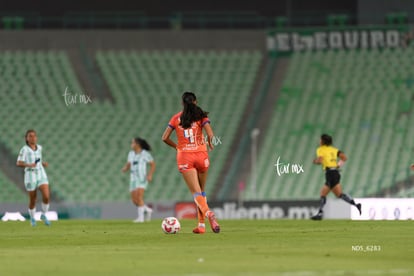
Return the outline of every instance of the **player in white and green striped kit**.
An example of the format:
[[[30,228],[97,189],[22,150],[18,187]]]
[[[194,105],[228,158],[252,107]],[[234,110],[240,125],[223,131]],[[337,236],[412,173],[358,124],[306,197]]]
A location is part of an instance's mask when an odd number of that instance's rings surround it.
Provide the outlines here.
[[[50,195],[47,175],[44,168],[48,166],[48,162],[43,162],[42,157],[42,147],[37,144],[37,134],[33,129],[27,131],[25,136],[26,144],[20,151],[17,161],[17,166],[24,168],[24,183],[29,195],[29,214],[32,227],[36,225],[35,215],[36,209],[36,201],[37,189],[41,190],[42,198],[42,209],[41,220],[44,221],[45,225],[49,226],[50,222],[46,216],[49,208],[49,199]]]
[[[155,170],[155,163],[153,158],[149,151],[151,148],[147,142],[143,139],[137,137],[132,140],[131,145],[131,150],[128,155],[127,163],[125,165],[122,169],[123,172],[130,170],[130,185],[129,189],[131,196],[132,202],[137,206],[138,216],[134,222],[141,223],[139,222],[144,222],[144,213],[146,213],[148,221],[151,217],[152,209],[145,205],[144,200],[144,193],[147,188],[148,183],[152,181],[153,174]],[[150,165],[150,169],[147,173],[147,167],[148,163]]]

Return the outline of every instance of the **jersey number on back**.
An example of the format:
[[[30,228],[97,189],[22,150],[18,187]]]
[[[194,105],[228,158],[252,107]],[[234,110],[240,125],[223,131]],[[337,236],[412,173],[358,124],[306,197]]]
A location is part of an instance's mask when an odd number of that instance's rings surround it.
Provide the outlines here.
[[[187,138],[190,143],[194,143],[195,141],[193,130],[194,129],[185,129],[184,132],[184,137]]]

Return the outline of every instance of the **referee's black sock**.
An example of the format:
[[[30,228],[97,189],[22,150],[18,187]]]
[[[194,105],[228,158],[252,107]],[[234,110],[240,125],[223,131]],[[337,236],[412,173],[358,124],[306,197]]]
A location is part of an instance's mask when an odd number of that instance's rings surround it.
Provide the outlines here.
[[[349,196],[346,194],[342,193],[339,197],[345,201],[353,205],[356,205],[354,200]]]
[[[326,198],[325,196],[321,196],[320,198],[320,202],[319,213],[322,213],[323,212],[323,208],[326,203]]]

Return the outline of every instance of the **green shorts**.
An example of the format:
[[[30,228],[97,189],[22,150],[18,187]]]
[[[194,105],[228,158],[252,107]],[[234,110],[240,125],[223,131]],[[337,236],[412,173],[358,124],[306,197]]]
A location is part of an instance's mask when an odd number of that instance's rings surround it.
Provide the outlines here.
[[[131,192],[136,189],[141,188],[145,190],[146,190],[148,185],[148,181],[132,180],[134,181],[130,181],[130,185],[129,190]]]

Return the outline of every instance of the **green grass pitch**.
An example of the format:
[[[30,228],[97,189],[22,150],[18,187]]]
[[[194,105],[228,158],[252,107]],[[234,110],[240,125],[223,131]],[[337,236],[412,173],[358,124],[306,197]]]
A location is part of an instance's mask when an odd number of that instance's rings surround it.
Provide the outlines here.
[[[302,220],[237,220],[221,221],[222,230],[221,234],[213,234],[210,229],[205,235],[195,235],[190,233],[196,221],[182,220],[182,231],[175,235],[165,235],[160,228],[161,219],[142,224],[134,224],[130,221],[120,220],[62,220],[53,223],[49,228],[40,223],[34,228],[30,227],[29,222],[0,222],[0,275],[29,275],[33,276],[58,275],[78,276],[83,275],[195,275],[286,275],[414,275],[414,229],[412,221],[359,221],[337,220],[314,221]]]

